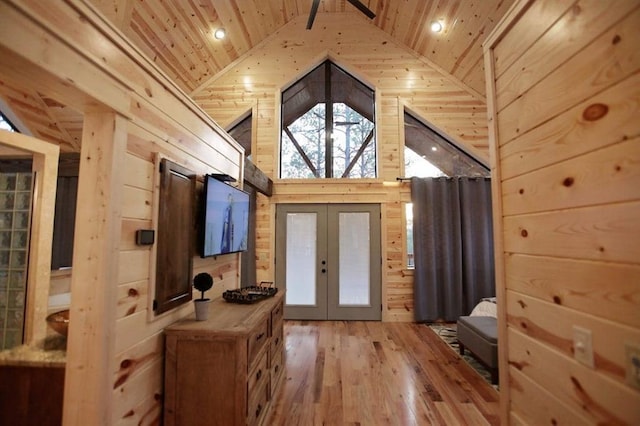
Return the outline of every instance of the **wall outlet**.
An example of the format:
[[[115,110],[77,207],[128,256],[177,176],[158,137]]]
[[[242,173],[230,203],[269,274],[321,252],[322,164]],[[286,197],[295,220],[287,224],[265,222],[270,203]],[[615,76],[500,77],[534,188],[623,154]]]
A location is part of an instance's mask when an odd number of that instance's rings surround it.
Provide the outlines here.
[[[577,326],[573,326],[573,340],[574,358],[578,361],[592,368],[594,367],[594,361],[591,330]]]
[[[625,363],[626,367],[626,380],[628,384],[637,389],[640,389],[640,344],[636,343],[625,343],[625,347],[626,361]]]

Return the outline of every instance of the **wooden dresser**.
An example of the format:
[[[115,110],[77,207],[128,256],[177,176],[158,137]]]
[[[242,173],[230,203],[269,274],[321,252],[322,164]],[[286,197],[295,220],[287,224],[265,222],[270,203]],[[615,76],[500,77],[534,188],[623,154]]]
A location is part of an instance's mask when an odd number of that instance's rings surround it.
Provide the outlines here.
[[[197,321],[192,317],[166,328],[164,424],[168,426],[225,425],[260,425],[267,416],[272,398],[279,384],[284,367],[283,360],[283,293],[279,292],[274,297],[249,305],[227,303],[221,298],[211,301],[208,321]]]

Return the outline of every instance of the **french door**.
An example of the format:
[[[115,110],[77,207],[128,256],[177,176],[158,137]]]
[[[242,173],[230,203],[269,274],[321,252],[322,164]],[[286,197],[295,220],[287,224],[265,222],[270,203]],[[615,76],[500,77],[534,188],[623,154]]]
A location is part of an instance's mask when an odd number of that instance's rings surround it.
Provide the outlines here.
[[[324,320],[381,320],[380,206],[376,204],[279,204],[276,213],[276,278],[278,286],[286,290],[284,316],[289,319]]]

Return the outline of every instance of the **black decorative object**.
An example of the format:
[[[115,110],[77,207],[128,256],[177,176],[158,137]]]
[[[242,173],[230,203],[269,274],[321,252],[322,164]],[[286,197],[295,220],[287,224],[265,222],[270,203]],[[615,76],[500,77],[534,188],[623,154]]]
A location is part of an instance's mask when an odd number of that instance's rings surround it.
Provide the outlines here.
[[[236,182],[236,179],[231,176],[227,174],[220,174],[214,173],[209,175],[220,181],[225,182]]]
[[[144,229],[140,229],[136,231],[136,241],[137,245],[151,245],[154,243],[155,239],[155,231],[153,230]]]
[[[245,304],[251,304],[267,298],[272,297],[276,294],[278,289],[274,287],[272,282],[261,282],[262,285],[246,287],[238,289],[225,291],[222,295],[225,301],[232,303]]]
[[[204,321],[208,318],[208,314],[209,306],[210,299],[204,297],[204,293],[208,290],[212,288],[213,284],[213,279],[211,275],[207,273],[199,273],[194,277],[193,281],[193,285],[195,289],[201,292],[201,299],[195,299],[194,301],[196,320],[200,321]]]
[[[201,292],[201,298],[198,300],[205,300],[204,293],[208,290],[212,288],[213,284],[213,279],[211,275],[207,273],[200,273],[195,276],[193,280],[194,284],[193,284],[195,289]]]

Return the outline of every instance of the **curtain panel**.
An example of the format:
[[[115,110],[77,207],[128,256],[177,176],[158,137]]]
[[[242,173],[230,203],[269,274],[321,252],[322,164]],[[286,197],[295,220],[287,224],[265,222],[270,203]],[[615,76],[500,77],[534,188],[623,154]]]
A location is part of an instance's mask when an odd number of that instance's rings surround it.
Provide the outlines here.
[[[481,298],[495,296],[491,199],[491,184],[489,178],[411,178],[411,194],[413,206],[413,226],[415,266],[414,277],[414,309],[416,322],[455,321],[459,316],[468,315]]]

